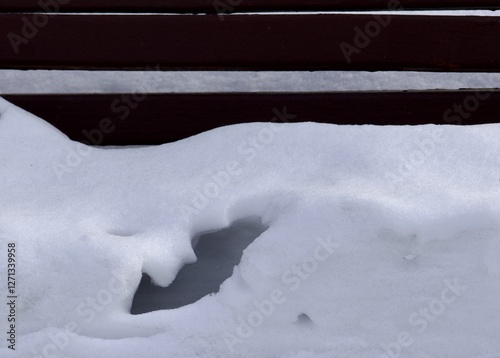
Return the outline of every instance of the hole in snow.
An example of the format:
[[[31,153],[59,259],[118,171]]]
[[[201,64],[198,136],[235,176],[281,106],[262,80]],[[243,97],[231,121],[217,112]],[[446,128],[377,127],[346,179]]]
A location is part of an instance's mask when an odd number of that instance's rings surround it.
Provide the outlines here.
[[[136,234],[135,232],[131,230],[119,229],[115,229],[113,230],[108,230],[108,234],[110,234],[114,236],[129,237],[130,237]]]
[[[234,266],[239,264],[244,249],[269,228],[262,224],[260,217],[251,217],[236,221],[228,228],[198,235],[193,240],[194,251],[197,257],[197,262],[183,266],[170,286],[164,288],[153,285],[149,276],[144,274],[134,297],[131,310],[131,314],[140,314],[165,309],[172,309],[181,307],[195,302],[206,295],[217,292],[224,281],[232,275]]]
[[[302,325],[312,325],[313,323],[312,319],[306,314],[305,313],[301,313],[298,317],[296,323]]]

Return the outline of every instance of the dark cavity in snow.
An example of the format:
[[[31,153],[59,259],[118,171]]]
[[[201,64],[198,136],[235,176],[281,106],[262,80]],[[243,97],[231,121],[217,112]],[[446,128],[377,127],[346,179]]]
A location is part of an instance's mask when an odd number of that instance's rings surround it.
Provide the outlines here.
[[[306,314],[305,313],[301,313],[298,317],[296,323],[302,325],[312,325],[313,323],[312,319]]]
[[[209,294],[218,292],[221,284],[232,275],[234,266],[238,265],[241,259],[243,251],[248,246],[269,227],[263,225],[260,217],[251,217],[235,221],[230,227],[220,230],[197,235],[193,240],[194,251],[197,257],[197,263],[185,265],[179,272],[170,286],[164,288],[153,285],[149,276],[144,274],[134,297],[131,309],[131,314],[140,314],[165,309],[175,309],[195,302]]]

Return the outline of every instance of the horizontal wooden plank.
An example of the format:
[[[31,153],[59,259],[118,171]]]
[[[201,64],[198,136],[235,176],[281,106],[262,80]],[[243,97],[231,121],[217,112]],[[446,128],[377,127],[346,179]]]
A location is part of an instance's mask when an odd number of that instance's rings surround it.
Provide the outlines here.
[[[281,11],[329,11],[352,10],[382,10],[387,9],[389,0],[119,0],[0,0],[0,9],[4,11],[41,11],[82,12],[162,12],[185,13],[203,13]],[[497,0],[399,0],[401,9],[500,9],[500,4]],[[51,5],[43,8],[40,3]]]
[[[58,69],[134,69],[159,68],[167,70],[370,70],[480,71],[489,72],[500,72],[500,46],[493,45],[500,36],[500,17],[414,16],[330,15],[232,15],[222,21],[215,15],[196,16],[184,15],[121,15],[58,15],[50,17],[42,15],[2,14],[0,18],[0,68],[30,69],[35,68]],[[44,22],[45,26],[28,29],[28,24]]]
[[[140,95],[114,94],[88,95],[9,95],[4,98],[48,121],[75,140],[103,145],[140,145],[159,144],[174,141],[225,125],[252,122],[299,122],[310,121],[340,124],[412,125],[423,124],[475,124],[500,122],[499,110],[500,90],[478,92],[472,90],[466,91],[349,92],[304,93],[252,93],[156,94]],[[107,129],[105,134],[101,127]]]

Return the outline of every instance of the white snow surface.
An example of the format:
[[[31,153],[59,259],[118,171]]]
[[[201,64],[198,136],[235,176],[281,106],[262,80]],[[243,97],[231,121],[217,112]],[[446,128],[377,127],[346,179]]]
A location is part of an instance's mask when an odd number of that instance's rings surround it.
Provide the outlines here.
[[[373,72],[355,71],[317,71],[313,72],[293,71],[265,71],[261,72],[241,71],[158,71],[154,70],[144,71],[92,71],[22,70],[0,70],[0,94],[71,93],[112,93],[135,92],[145,93],[168,92],[178,93],[187,92],[287,92],[386,90],[416,90],[439,89],[480,88],[498,88],[500,81],[500,73],[450,73],[406,71],[402,72],[392,71]]]
[[[17,243],[17,340],[15,353],[6,347],[8,305],[1,303],[1,357],[135,357],[277,357],[282,358],[385,357],[500,358],[500,125],[459,126],[343,126],[313,123],[253,123],[223,127],[173,143],[143,148],[96,148],[74,142],[45,122],[0,98],[0,229],[1,255],[6,257],[8,242]],[[185,307],[130,316],[129,308],[143,272],[148,273],[158,285],[169,286],[181,267],[196,260],[190,241],[197,233],[227,227],[235,220],[258,215],[269,228],[244,251],[241,262],[217,292]],[[2,297],[6,291],[6,260],[2,258],[0,270]]]

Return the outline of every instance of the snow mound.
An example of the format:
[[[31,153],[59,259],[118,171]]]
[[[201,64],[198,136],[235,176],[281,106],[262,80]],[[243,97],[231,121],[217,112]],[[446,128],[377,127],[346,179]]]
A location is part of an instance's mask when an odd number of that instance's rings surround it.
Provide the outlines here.
[[[9,342],[2,338],[1,357],[329,357],[500,357],[500,304],[500,125],[458,126],[342,126],[312,123],[291,124],[253,123],[220,128],[173,143],[153,147],[112,149],[90,147],[74,142],[38,118],[0,99],[0,236],[3,255],[7,256],[7,243],[17,244],[16,352],[8,348]],[[268,228],[244,250],[241,260],[217,293],[180,308],[133,315],[129,312],[143,273],[149,275],[157,286],[170,286],[183,266],[197,261],[192,241],[199,233],[227,228],[237,220],[256,216]],[[2,294],[7,292],[7,262],[1,261]],[[7,332],[8,305],[1,304],[2,332]]]

